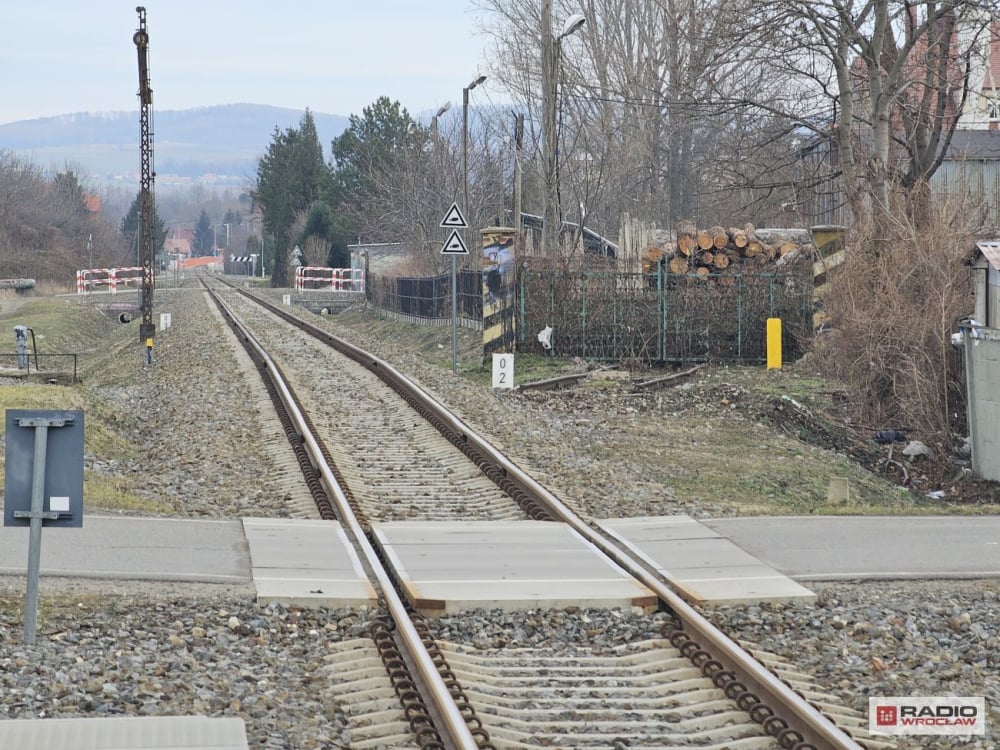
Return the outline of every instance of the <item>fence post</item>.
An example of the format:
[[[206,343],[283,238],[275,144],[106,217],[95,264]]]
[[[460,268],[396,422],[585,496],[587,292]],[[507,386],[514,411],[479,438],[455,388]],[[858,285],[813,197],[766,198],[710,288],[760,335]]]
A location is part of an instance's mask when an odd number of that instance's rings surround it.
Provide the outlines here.
[[[782,369],[782,331],[781,318],[767,318],[766,327],[766,337],[767,369]]]
[[[657,264],[657,283],[659,318],[659,360],[665,363],[667,355],[667,310],[666,289],[669,271],[665,264]]]
[[[743,296],[744,292],[743,275],[741,272],[737,279],[737,354],[738,358],[742,359],[742,343],[743,315]]]

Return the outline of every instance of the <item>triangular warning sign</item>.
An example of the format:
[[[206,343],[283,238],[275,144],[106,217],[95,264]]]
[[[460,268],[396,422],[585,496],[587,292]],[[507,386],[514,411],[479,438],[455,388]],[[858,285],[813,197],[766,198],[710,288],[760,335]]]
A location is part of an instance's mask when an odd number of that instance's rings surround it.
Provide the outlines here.
[[[454,202],[439,225],[444,228],[466,228],[468,225],[457,204]]]
[[[442,247],[441,254],[450,255],[468,255],[469,252],[457,230],[452,232],[447,240]]]

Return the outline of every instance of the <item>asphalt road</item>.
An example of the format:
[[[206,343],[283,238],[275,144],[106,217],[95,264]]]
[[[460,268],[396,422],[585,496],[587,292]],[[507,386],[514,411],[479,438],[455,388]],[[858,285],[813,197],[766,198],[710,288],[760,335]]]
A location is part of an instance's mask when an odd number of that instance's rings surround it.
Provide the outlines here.
[[[746,551],[790,577],[803,580],[894,578],[1000,577],[1000,517],[869,517],[808,517],[738,518],[703,521],[705,525],[731,540]]]
[[[241,521],[85,516],[82,528],[43,527],[41,547],[41,575],[66,577],[109,578],[220,583],[244,583],[250,581],[250,564],[248,548]],[[28,561],[29,531],[27,527],[0,527],[0,575],[26,575]]]

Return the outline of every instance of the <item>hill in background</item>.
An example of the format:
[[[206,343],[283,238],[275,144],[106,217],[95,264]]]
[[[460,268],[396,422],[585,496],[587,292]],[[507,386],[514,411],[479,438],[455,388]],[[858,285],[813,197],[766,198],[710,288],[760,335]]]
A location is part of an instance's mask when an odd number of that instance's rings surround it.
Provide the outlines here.
[[[232,104],[152,113],[154,164],[158,188],[175,181],[188,184],[201,181],[229,184],[243,184],[256,173],[257,163],[271,141],[275,128],[281,131],[299,125],[304,111],[256,104]],[[139,112],[78,113],[0,124],[0,149],[13,152],[46,170],[61,170],[69,166],[96,183],[134,182],[139,170]],[[330,143],[348,127],[348,117],[312,112],[325,155],[329,156]]]

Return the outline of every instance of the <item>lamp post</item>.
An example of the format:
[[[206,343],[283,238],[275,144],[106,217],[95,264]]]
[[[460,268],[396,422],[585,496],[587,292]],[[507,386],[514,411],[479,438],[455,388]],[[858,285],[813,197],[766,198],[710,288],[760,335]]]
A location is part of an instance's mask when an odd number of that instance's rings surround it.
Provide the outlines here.
[[[543,220],[541,249],[543,254],[554,254],[558,247],[561,220],[558,203],[558,170],[557,96],[562,39],[580,29],[587,19],[583,14],[573,14],[567,18],[559,35],[553,35],[551,27],[551,0],[544,0],[542,16],[542,46],[543,104],[542,125],[544,152],[544,188]]]
[[[463,155],[463,177],[464,189],[463,208],[466,213],[467,219],[471,214],[469,205],[468,162],[468,110],[469,92],[487,79],[485,75],[480,75],[467,86],[463,90],[463,137],[462,141]]]
[[[431,128],[432,140],[436,148],[438,137],[438,123],[441,116],[451,108],[451,101],[445,101],[431,119]]]
[[[463,174],[463,205],[467,222],[471,214],[469,202],[468,155],[468,110],[469,92],[486,80],[486,75],[480,75],[463,89],[463,121],[462,144]],[[452,253],[451,260],[452,314],[452,365],[453,373],[457,373],[457,256]]]

